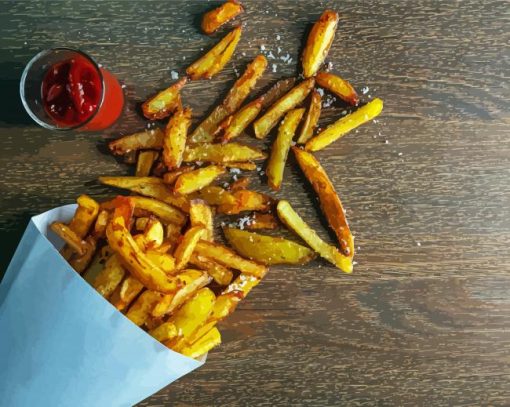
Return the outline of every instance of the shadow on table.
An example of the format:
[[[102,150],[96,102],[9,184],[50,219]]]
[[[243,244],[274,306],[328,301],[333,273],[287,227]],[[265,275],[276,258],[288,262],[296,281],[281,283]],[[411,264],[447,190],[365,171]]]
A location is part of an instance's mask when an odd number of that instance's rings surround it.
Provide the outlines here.
[[[0,99],[0,123],[16,126],[33,124],[25,110],[22,104],[19,94],[19,82],[24,68],[23,64],[16,62],[2,62],[0,65],[0,88],[2,91],[2,96]]]

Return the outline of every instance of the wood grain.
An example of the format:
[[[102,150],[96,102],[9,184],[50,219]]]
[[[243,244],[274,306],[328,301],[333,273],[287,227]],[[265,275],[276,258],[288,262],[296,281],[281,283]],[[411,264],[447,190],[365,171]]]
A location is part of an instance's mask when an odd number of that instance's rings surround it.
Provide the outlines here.
[[[376,95],[386,101],[382,117],[317,154],[340,193],[356,238],[358,264],[352,276],[343,275],[319,260],[306,267],[275,267],[229,320],[221,325],[224,345],[211,353],[205,366],[146,400],[140,406],[351,405],[508,405],[510,398],[510,249],[509,33],[508,2],[490,0],[393,2],[323,1],[245,1],[246,11],[240,19],[246,26],[234,62],[210,82],[195,82],[185,89],[184,98],[199,118],[223,97],[239,70],[264,47],[278,56],[289,54],[294,60],[289,65],[278,59],[276,71],[267,73],[259,90],[280,78],[298,73],[297,57],[307,29],[326,6],[342,13],[338,31],[329,56],[334,68],[359,89],[368,88],[365,100]],[[105,139],[143,128],[145,124],[136,111],[139,101],[170,82],[170,71],[184,72],[185,67],[222,36],[223,30],[211,39],[198,32],[200,15],[219,2],[180,1],[57,2],[25,2],[0,1],[0,84],[3,91],[0,106],[0,205],[1,271],[5,268],[30,216],[72,201],[84,191],[102,199],[113,192],[96,184],[96,176],[128,173],[130,169],[104,153]],[[94,56],[126,83],[129,102],[123,120],[105,133],[78,134],[50,132],[36,127],[28,119],[18,101],[17,88],[22,67],[38,50],[59,45],[81,48]],[[326,239],[330,237],[294,162],[289,163],[280,196],[289,197],[294,206]],[[323,111],[321,125],[331,122],[346,108],[339,103]]]

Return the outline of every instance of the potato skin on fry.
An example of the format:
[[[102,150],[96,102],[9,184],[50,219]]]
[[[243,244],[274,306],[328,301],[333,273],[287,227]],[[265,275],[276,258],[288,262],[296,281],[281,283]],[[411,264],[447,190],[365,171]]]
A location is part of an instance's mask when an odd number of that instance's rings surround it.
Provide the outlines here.
[[[318,151],[324,148],[352,130],[373,119],[379,115],[383,108],[383,104],[382,100],[378,98],[374,98],[374,99],[350,114],[341,118],[311,139],[306,143],[305,148],[308,151]]]
[[[121,155],[142,149],[162,149],[164,132],[158,128],[155,129],[147,130],[122,137],[113,141],[108,144],[110,151],[115,155]]]
[[[188,107],[182,110],[179,109],[170,119],[166,127],[163,142],[163,160],[168,169],[171,170],[180,166],[182,162],[182,158],[186,143],[188,129],[191,124],[192,112]]]
[[[181,106],[180,91],[188,81],[187,77],[184,77],[166,89],[160,92],[143,103],[142,110],[145,117],[150,120],[158,120],[170,116],[175,110]]]
[[[212,183],[216,178],[225,173],[224,167],[216,165],[211,165],[206,167],[200,168],[180,175],[175,182],[174,187],[174,192],[178,194],[185,195],[199,190]]]
[[[244,189],[240,189],[232,193],[234,200],[233,202],[226,202],[219,205],[217,209],[218,213],[222,213],[231,215],[236,214],[246,211],[268,211],[273,203],[273,199],[269,196],[255,191]]]
[[[221,123],[218,129],[219,133],[223,133],[221,136],[221,142],[225,143],[241,135],[243,132],[259,114],[262,108],[263,98],[258,98],[245,106],[236,113],[230,116]]]
[[[242,5],[237,1],[233,0],[229,0],[218,7],[204,14],[201,25],[202,30],[205,34],[209,35],[213,34],[216,30],[226,23],[231,20],[244,11]]]
[[[205,229],[205,233],[203,237],[204,240],[213,241],[214,237],[213,213],[211,207],[204,201],[200,199],[195,199],[190,201],[190,222],[191,226],[201,226]]]
[[[309,34],[302,56],[303,75],[307,78],[312,77],[317,72],[327,56],[328,53],[334,38],[339,18],[339,14],[331,10],[326,10],[312,28]]]
[[[314,89],[311,95],[310,105],[304,120],[297,143],[302,144],[309,140],[313,135],[314,130],[317,127],[318,121],[320,117],[322,105],[321,96],[319,92]]]
[[[350,83],[337,75],[327,72],[318,72],[315,77],[317,85],[318,85],[328,90],[333,93],[341,99],[347,102],[352,105],[357,105],[359,102],[359,98],[356,91]]]
[[[220,164],[232,162],[239,162],[266,159],[266,154],[257,148],[233,142],[226,144],[201,144],[189,147],[186,148],[183,159],[184,162],[194,162],[198,161],[211,162]]]

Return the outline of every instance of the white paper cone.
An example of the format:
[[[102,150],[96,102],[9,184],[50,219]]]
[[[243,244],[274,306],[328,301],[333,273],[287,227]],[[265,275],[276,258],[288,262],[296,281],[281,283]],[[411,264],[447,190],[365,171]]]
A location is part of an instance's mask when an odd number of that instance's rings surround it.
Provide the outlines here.
[[[132,405],[144,399],[170,383],[195,369],[204,363],[171,351],[135,325],[98,294],[91,286],[68,265],[55,248],[61,246],[61,242],[50,242],[47,236],[48,227],[54,220],[69,221],[77,205],[69,205],[54,209],[32,218],[0,285],[0,404],[7,406],[123,406]]]

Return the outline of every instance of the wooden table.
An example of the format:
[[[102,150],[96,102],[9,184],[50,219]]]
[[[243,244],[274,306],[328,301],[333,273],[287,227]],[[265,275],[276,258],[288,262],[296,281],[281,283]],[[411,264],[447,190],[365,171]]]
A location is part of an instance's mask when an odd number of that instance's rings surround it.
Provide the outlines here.
[[[264,47],[278,57],[290,53],[292,63],[275,60],[277,70],[266,74],[261,88],[281,77],[297,74],[296,63],[307,27],[328,6],[343,14],[329,58],[334,68],[370,97],[379,96],[385,101],[383,116],[317,154],[342,196],[358,247],[354,275],[347,276],[318,260],[306,267],[276,267],[222,327],[224,345],[210,354],[206,365],[140,404],[144,406],[303,405],[508,405],[510,399],[510,165],[508,53],[509,36],[508,3],[503,1],[421,1],[417,2],[301,1],[283,0],[268,2],[245,0],[247,12],[240,19],[247,25],[233,65],[239,70]],[[89,193],[100,199],[113,193],[95,182],[99,175],[126,174],[131,170],[105,153],[105,139],[143,128],[145,124],[134,107],[149,94],[169,83],[171,70],[180,72],[216,40],[198,33],[200,13],[212,6],[199,1],[34,2],[0,1],[0,171],[0,206],[1,270],[5,268],[30,216],[74,200],[79,193]],[[64,45],[88,51],[123,80],[127,87],[128,108],[122,121],[106,132],[91,135],[45,131],[31,122],[20,106],[17,88],[22,67],[38,50]],[[185,102],[191,105],[198,119],[223,96],[235,78],[232,64],[212,81],[191,83],[184,93]],[[291,160],[282,192],[325,238],[329,238],[307,188]],[[344,110],[339,103],[324,111],[321,123],[329,123]]]

